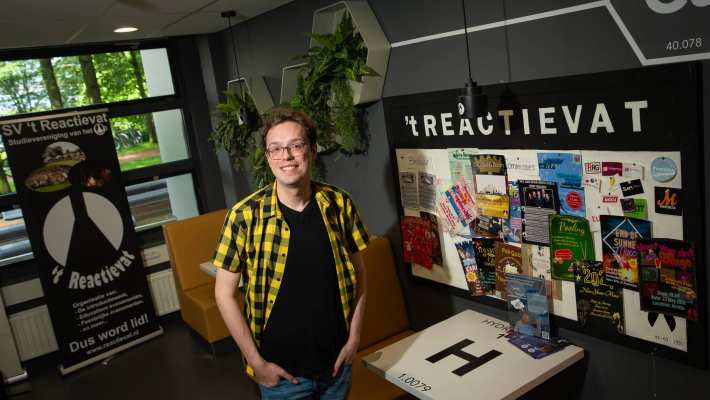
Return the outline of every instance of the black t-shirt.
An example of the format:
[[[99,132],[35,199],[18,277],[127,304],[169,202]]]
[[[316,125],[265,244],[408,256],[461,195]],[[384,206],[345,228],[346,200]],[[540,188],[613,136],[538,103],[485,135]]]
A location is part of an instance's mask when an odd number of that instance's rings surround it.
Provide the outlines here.
[[[342,347],[347,340],[347,335],[340,297],[333,255],[325,225],[316,202],[313,198],[301,213],[291,209],[281,203],[279,205],[291,232],[285,270],[279,291],[262,338],[260,351],[263,358],[280,366],[294,376],[315,377],[331,373],[336,359]]]

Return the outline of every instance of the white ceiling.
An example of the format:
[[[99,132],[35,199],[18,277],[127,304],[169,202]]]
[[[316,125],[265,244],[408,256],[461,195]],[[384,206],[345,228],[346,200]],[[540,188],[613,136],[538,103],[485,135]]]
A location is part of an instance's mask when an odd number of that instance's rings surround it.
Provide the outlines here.
[[[211,33],[227,28],[227,20],[220,15],[222,11],[233,10],[237,12],[237,17],[232,19],[232,24],[251,18],[287,3],[293,0],[0,0],[0,49],[25,48],[145,39],[181,35]],[[119,34],[112,32],[115,28],[126,25],[138,27],[139,31],[133,33]]]

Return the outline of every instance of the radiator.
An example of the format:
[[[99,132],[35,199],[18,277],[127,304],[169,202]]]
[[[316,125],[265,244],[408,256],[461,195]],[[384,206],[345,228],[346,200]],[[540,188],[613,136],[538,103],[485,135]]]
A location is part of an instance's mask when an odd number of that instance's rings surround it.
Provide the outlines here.
[[[42,306],[19,312],[8,316],[9,322],[15,338],[18,353],[21,361],[26,361],[58,350],[57,343],[46,304]],[[179,306],[172,270],[168,269],[147,276],[156,312],[160,316],[179,310]]]
[[[173,275],[171,269],[167,269],[147,276],[156,312],[160,316],[179,310],[179,304]]]
[[[47,306],[43,305],[38,307],[16,313],[9,316],[9,321],[13,331],[20,359],[24,361],[59,350],[56,341]]]

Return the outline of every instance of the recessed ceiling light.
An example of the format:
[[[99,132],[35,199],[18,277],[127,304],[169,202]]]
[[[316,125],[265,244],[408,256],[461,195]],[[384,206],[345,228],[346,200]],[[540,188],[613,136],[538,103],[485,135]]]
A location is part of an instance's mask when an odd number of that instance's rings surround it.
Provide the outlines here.
[[[138,28],[130,26],[124,26],[126,27],[121,27],[114,29],[114,32],[117,33],[128,33],[138,31]]]

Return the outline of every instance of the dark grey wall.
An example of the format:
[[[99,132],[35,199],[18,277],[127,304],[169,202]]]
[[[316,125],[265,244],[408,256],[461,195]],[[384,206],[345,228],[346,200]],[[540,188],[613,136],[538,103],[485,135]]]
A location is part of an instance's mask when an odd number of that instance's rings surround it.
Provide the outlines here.
[[[470,34],[473,76],[481,84],[527,80],[641,67],[640,63],[606,9],[598,8],[566,15],[513,25],[508,28],[510,55],[506,54],[504,30],[499,28]],[[562,335],[569,337],[587,350],[588,365],[581,399],[609,398],[704,398],[710,391],[710,372],[689,367],[573,332],[561,331]],[[326,156],[327,181],[350,191],[372,233],[391,237],[397,252],[401,245],[398,225],[397,204],[385,126],[384,111],[380,101],[364,108],[370,144],[367,154],[353,157]],[[291,57],[307,51],[307,40],[303,33],[310,31],[312,11],[334,2],[322,0],[298,0],[235,27],[241,75],[264,75],[275,100],[278,101],[282,67],[293,63]],[[464,39],[461,35],[392,49],[385,87],[385,96],[391,96],[463,87],[466,80],[466,65]],[[422,0],[369,0],[390,42],[396,42],[462,28],[461,2],[453,0],[426,1]],[[462,310],[471,308],[504,318],[500,311],[451,294],[443,288],[411,280],[401,272],[411,321],[415,329],[420,329]],[[213,69],[218,78],[208,83],[217,85],[220,92],[225,86],[225,79],[236,77],[228,34],[223,32],[211,36],[204,42],[212,55]],[[505,13],[509,19],[586,3],[582,1],[547,0],[534,2],[508,0]],[[498,1],[467,1],[469,26],[501,21],[504,15],[503,2]],[[251,191],[242,173],[233,187],[232,198],[244,196]],[[710,115],[708,103],[710,64],[705,62],[704,115]],[[217,101],[217,90],[207,89],[210,105]]]

